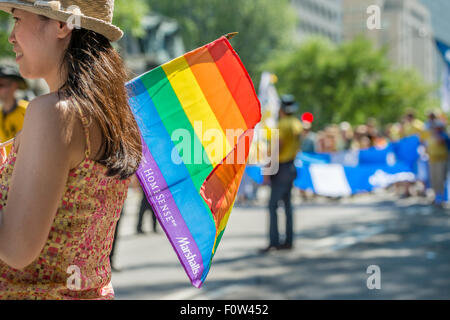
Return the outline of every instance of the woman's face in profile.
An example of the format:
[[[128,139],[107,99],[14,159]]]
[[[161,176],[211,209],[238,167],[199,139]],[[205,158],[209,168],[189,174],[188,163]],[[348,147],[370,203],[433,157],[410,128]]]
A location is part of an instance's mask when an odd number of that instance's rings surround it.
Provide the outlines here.
[[[59,34],[61,22],[45,18],[33,13],[18,9],[13,9],[14,27],[9,38],[9,42],[13,45],[13,49],[16,54],[16,61],[19,67],[20,72],[23,77],[31,79],[44,78],[59,67],[63,48]]]

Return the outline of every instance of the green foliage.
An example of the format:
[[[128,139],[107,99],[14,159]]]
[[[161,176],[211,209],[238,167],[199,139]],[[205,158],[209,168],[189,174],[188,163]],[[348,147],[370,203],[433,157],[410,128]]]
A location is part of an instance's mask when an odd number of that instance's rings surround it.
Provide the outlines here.
[[[11,45],[8,41],[9,33],[9,27],[12,22],[10,15],[2,11],[0,11],[0,58],[10,57],[14,56]]]
[[[398,121],[404,113],[407,108],[414,108],[420,113],[434,104],[431,94],[435,88],[425,84],[421,77],[415,72],[411,70],[397,70],[387,61],[385,49],[375,50],[369,40],[362,38],[337,46],[321,38],[313,38],[296,49],[287,53],[280,54],[265,66],[279,77],[278,89],[283,93],[292,93],[300,103],[302,113],[308,111],[315,115],[315,127],[321,127],[326,124],[347,121],[353,124],[363,123],[370,117],[374,117],[382,124]]]
[[[287,47],[291,38],[291,32],[295,26],[296,16],[292,11],[288,0],[224,0],[161,0],[159,1],[149,1],[154,11],[161,14],[175,19],[180,23],[183,40],[187,49],[192,50],[216,39],[225,34],[236,31],[240,33],[232,40],[233,46],[239,54],[250,74],[256,79],[260,64],[265,62],[274,49]]]
[[[149,12],[149,7],[146,1],[140,0],[120,0],[115,2],[115,7],[114,14],[113,23],[121,28],[125,32],[130,32],[134,36],[138,37],[142,35],[144,31],[141,25],[142,18]]]

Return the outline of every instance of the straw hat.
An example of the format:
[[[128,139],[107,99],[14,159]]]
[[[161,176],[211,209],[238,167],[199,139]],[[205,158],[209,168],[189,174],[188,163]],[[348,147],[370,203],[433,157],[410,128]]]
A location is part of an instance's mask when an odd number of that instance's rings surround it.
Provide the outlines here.
[[[70,0],[50,1],[28,0],[0,0],[0,10],[10,13],[13,8],[17,8],[37,14],[45,16],[51,19],[73,24],[73,26],[91,30],[103,35],[113,42],[118,40],[124,35],[121,29],[112,24],[113,13],[114,9],[114,0]]]

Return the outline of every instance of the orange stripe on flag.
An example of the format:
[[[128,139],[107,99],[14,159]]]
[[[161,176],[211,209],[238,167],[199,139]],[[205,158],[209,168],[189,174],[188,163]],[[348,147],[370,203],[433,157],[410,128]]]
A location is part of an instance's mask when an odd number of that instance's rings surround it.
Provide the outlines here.
[[[226,135],[226,129],[236,130],[240,129],[244,131],[247,130],[247,125],[237,105],[226,84],[209,51],[206,46],[184,55],[192,71],[209,104]],[[227,136],[229,143],[233,146],[234,144],[233,137]]]

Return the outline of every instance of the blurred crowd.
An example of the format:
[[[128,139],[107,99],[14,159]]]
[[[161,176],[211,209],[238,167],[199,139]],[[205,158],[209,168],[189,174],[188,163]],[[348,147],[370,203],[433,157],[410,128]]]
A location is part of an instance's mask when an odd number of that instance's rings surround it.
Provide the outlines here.
[[[389,138],[378,129],[377,122],[374,118],[368,120],[367,124],[362,124],[354,127],[347,122],[342,122],[339,124],[332,124],[327,126],[322,130],[315,133],[311,131],[311,124],[305,122],[304,127],[303,140],[307,148],[301,150],[307,152],[331,153],[340,151],[366,149],[373,146],[382,147],[386,145]]]
[[[450,141],[447,131],[448,121],[446,114],[437,109],[428,111],[424,114],[416,114],[416,110],[410,109],[396,122],[382,126],[375,118],[369,118],[365,124],[352,125],[347,122],[327,125],[321,130],[313,130],[311,122],[302,121],[301,146],[300,151],[310,153],[333,153],[345,151],[356,151],[375,147],[380,149],[384,148],[391,142],[396,142],[403,138],[415,135],[419,137],[421,144],[419,151],[421,161],[427,162],[426,175],[417,174],[417,183],[406,182],[396,183],[392,188],[402,197],[408,197],[412,195],[426,196],[432,193],[431,197],[434,204],[440,205],[446,199],[444,194],[448,168]],[[250,179],[244,176],[243,187],[253,192],[240,192],[238,202],[247,204],[250,199],[256,200],[256,190],[257,186],[253,183],[245,182]],[[305,200],[311,199],[311,195],[307,197],[308,192],[300,191],[301,197]]]
[[[446,115],[439,110],[431,110],[427,112],[425,121],[419,120],[414,110],[410,109],[405,114],[398,122],[381,127],[374,118],[369,118],[366,124],[353,126],[347,122],[329,125],[317,132],[312,132],[310,123],[304,123],[304,130],[302,136],[302,152],[329,153],[352,150],[361,150],[373,147],[382,148],[386,147],[389,142],[396,142],[403,138],[415,135],[419,137],[421,144],[419,151],[422,161],[427,161],[428,166],[425,177],[418,175],[416,183],[404,182],[395,184],[396,191],[403,197],[408,197],[413,194],[425,196],[427,191],[432,191],[433,204],[440,205],[446,200],[444,195],[449,161],[450,139],[447,132],[448,120]]]
[[[438,110],[434,110],[427,112],[427,121],[423,122],[416,117],[414,110],[409,110],[398,122],[388,124],[383,127],[379,124],[375,118],[369,118],[366,124],[362,124],[354,126],[347,122],[342,122],[339,124],[332,124],[327,126],[323,129],[316,132],[311,130],[311,124],[307,122],[303,122],[302,146],[301,151],[306,152],[329,153],[350,150],[361,150],[373,147],[381,148],[386,147],[388,143],[397,141],[402,138],[416,134],[420,137],[424,145],[428,145],[435,131],[439,135],[446,134],[446,130],[448,123],[446,115]],[[445,148],[445,142],[441,145]],[[426,150],[433,152],[434,150]]]

